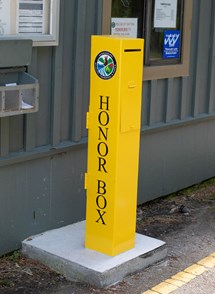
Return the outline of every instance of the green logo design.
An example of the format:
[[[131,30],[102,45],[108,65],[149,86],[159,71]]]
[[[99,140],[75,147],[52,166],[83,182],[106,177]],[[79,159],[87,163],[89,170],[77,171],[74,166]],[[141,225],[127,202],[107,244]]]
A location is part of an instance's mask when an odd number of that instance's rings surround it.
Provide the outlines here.
[[[97,56],[94,64],[95,70],[98,76],[102,79],[108,80],[109,79],[113,77],[116,71],[117,65],[116,66],[116,61],[114,57],[110,52],[106,51],[101,51]]]

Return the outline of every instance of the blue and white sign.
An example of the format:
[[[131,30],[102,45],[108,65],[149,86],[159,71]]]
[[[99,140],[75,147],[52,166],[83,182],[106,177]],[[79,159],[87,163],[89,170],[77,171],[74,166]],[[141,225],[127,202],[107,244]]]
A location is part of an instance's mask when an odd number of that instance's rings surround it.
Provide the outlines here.
[[[164,37],[163,54],[163,58],[166,59],[175,58],[179,58],[180,54],[180,31],[176,30],[168,30],[164,32]]]

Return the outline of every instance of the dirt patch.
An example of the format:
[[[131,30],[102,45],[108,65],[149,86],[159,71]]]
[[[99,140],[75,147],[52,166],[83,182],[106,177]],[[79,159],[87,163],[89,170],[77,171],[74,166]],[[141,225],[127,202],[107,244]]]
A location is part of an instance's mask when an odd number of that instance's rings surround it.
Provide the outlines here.
[[[96,289],[90,286],[68,281],[60,275],[50,270],[41,264],[25,257],[18,251],[12,253],[11,255],[0,258],[0,294],[11,294],[15,293],[24,294],[30,294],[67,293],[102,293],[106,294],[111,293],[141,293],[155,284],[163,278],[167,277],[199,258],[214,249],[215,238],[214,234],[215,220],[215,178],[211,180],[163,198],[140,205],[137,210],[137,232],[166,241],[169,249],[168,257],[161,263],[136,274],[126,278],[121,282],[115,285],[105,289]],[[190,242],[194,243],[191,248]]]
[[[0,293],[6,293],[10,294],[15,293],[44,293],[47,289],[51,290],[64,284],[66,284],[66,280],[61,276],[51,271],[46,267],[30,259],[28,259],[22,256],[18,250],[11,255],[0,259]]]
[[[204,210],[208,210],[208,214],[215,212],[215,185],[214,180],[210,180],[199,185],[196,185],[190,188],[157,200],[152,201],[139,206],[137,210],[137,232],[150,236],[158,238],[184,228],[190,225],[198,220],[199,212]]]

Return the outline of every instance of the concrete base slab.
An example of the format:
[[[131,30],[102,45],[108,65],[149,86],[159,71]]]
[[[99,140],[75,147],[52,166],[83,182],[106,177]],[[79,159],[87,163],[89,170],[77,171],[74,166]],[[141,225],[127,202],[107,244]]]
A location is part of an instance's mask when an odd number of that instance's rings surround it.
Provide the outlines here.
[[[85,230],[85,221],[84,221],[61,228],[53,230],[28,238],[22,242],[22,250],[23,254],[33,259],[37,260],[63,275],[69,280],[87,283],[100,288],[113,284],[121,280],[129,274],[139,271],[148,266],[164,258],[168,252],[164,242],[159,240],[142,235],[136,233],[136,243],[135,248],[113,257],[112,257],[84,248]]]

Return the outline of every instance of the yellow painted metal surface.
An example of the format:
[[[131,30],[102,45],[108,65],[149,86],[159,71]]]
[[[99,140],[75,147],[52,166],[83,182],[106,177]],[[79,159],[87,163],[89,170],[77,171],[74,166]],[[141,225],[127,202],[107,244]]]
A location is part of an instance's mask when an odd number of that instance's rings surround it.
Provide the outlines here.
[[[121,38],[109,36],[92,36],[91,57],[90,106],[87,115],[88,141],[88,160],[87,173],[85,177],[85,187],[87,191],[86,228],[85,247],[112,256],[119,254],[132,248],[135,246],[136,213],[138,174],[139,150],[142,85],[143,55],[143,39],[135,39]]]

